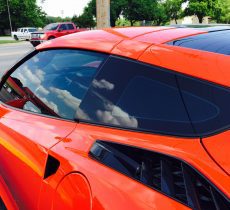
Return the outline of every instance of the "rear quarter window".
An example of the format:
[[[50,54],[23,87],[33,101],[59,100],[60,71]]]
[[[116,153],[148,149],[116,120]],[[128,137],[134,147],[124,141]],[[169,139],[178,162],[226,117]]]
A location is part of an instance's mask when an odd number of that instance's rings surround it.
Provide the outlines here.
[[[195,134],[193,130],[179,91],[175,75],[172,73],[164,71],[156,67],[150,66],[126,59],[111,56],[109,60],[93,81],[92,85],[79,109],[77,113],[78,118],[87,120],[91,122],[123,128],[151,132],[176,135],[186,135],[190,136]]]

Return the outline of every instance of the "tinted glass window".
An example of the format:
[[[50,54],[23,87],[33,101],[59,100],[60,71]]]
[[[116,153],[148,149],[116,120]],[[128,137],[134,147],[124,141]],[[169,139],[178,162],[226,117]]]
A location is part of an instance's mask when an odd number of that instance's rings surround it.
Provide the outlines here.
[[[67,28],[66,24],[63,24],[58,28],[62,30],[67,30]]]
[[[169,72],[163,71],[154,67],[136,62],[112,56],[107,62],[103,70],[99,72],[84,100],[77,111],[77,116],[78,118],[103,124],[146,131],[178,135],[194,135],[194,133],[178,89],[175,75]]]
[[[100,65],[106,57],[106,55],[90,52],[74,50],[52,50],[48,51],[44,51],[37,54],[23,64],[11,74],[1,89],[0,95],[0,99],[9,105],[29,111],[69,119],[74,119],[76,110],[77,110],[89,87]]]
[[[28,29],[29,32],[34,32],[38,30],[35,28],[33,29]]]
[[[202,34],[194,36],[188,37],[173,41],[168,43],[170,45],[185,47],[195,49],[212,52],[228,55],[230,55],[230,30],[226,30],[222,31],[218,31],[212,32],[206,34]]]
[[[67,24],[68,28],[68,30],[73,30],[74,28],[73,24]]]
[[[44,27],[44,30],[57,30],[57,29],[59,25],[58,23],[54,23],[50,24]]]
[[[228,88],[224,88],[207,82],[187,77],[182,76],[178,76],[178,80],[184,100],[194,128],[196,132],[199,136],[204,136],[213,134],[230,128],[230,108],[229,110],[230,102],[230,91]]]

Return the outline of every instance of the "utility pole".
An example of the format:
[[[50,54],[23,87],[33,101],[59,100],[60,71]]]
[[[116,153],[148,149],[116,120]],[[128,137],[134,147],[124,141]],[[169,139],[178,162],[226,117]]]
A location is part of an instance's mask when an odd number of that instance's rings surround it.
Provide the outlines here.
[[[98,29],[102,28],[106,28],[110,27],[110,0],[96,0],[96,6],[97,10],[96,8],[97,18],[97,27]]]
[[[10,32],[12,32],[12,28],[11,17],[10,13],[9,4],[8,0],[6,0],[7,4],[8,13],[10,26]]]

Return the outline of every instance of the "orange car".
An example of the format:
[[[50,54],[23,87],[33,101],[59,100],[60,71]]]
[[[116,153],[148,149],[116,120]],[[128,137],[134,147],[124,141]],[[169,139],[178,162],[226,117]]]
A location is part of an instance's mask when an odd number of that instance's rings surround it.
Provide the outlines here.
[[[160,210],[225,210],[230,209],[230,92],[230,27],[225,26],[199,28],[153,27],[119,28],[89,31],[70,35],[53,40],[40,45],[4,75],[0,86],[0,209],[45,210]]]

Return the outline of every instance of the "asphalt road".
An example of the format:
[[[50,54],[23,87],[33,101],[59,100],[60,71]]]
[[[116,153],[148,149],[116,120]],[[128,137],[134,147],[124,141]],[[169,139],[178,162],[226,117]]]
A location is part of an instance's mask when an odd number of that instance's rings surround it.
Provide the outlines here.
[[[7,70],[12,67],[15,63],[23,57],[24,57],[24,55],[28,53],[34,49],[32,45],[28,42],[19,42],[21,43],[11,44],[0,44],[0,77]]]

